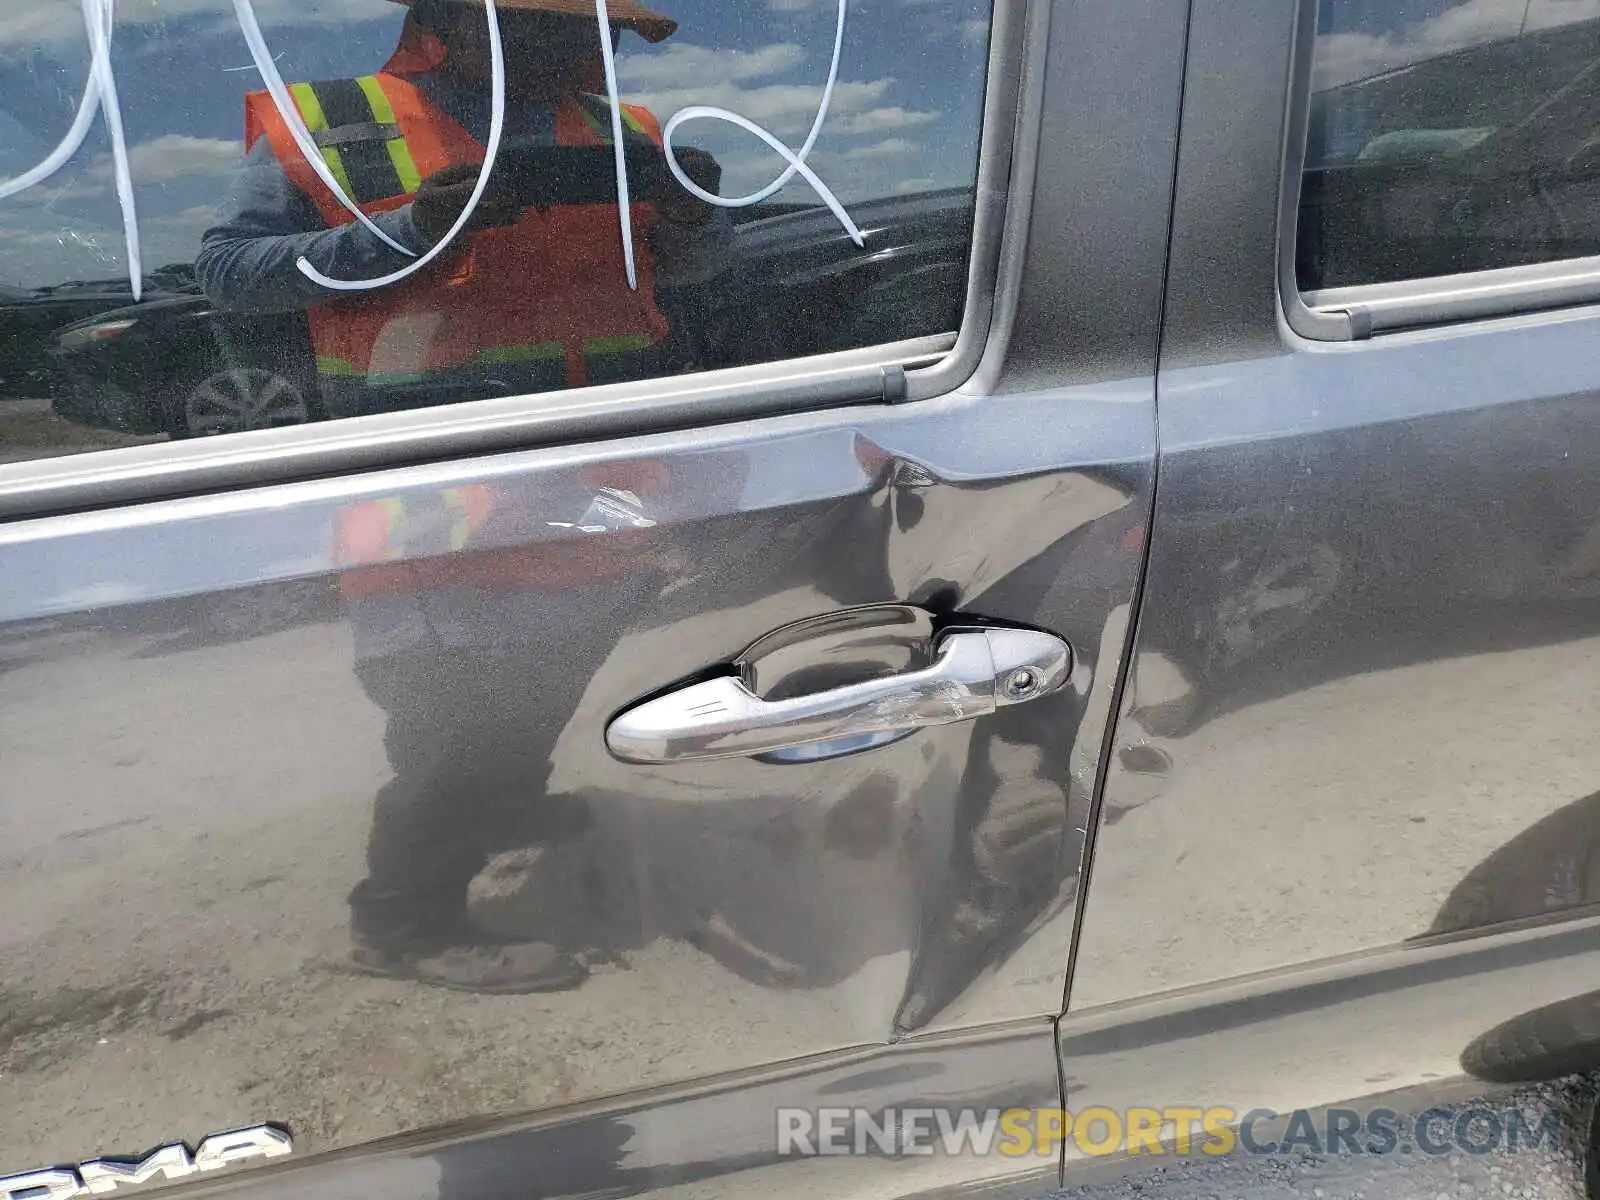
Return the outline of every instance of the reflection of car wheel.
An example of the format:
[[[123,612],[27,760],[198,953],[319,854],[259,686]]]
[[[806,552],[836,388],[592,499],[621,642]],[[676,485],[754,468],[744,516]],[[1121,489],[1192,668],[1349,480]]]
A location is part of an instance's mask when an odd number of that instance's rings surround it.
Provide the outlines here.
[[[1600,1200],[1600,1104],[1597,1104],[1591,1118],[1587,1144],[1584,1158],[1586,1195],[1592,1200]]]
[[[1475,1078],[1506,1083],[1549,1081],[1594,1070],[1600,1063],[1600,994],[1590,993],[1530,1011],[1494,1027],[1471,1042],[1460,1057],[1463,1069]]]
[[[287,376],[268,369],[251,367],[226,369],[205,376],[194,383],[182,398],[181,407],[174,415],[172,432],[175,437],[187,438],[303,424],[311,419],[311,406],[303,389]]]
[[[1600,792],[1557,810],[1523,832],[1489,856],[1456,885],[1437,914],[1428,933],[1434,935],[1484,929],[1494,925],[1570,911],[1600,901]]]

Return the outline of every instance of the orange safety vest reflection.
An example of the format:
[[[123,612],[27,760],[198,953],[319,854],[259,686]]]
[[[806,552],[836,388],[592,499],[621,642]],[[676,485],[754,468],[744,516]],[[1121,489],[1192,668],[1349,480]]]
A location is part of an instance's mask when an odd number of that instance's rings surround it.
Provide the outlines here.
[[[379,387],[421,382],[441,373],[514,368],[522,387],[536,390],[628,379],[651,373],[639,360],[668,333],[668,323],[655,304],[650,232],[658,218],[653,204],[634,205],[638,290],[628,287],[615,204],[530,207],[514,225],[461,235],[466,247],[390,288],[344,295],[308,311],[312,344],[324,386],[354,383]],[[396,209],[410,201],[423,179],[449,165],[482,163],[486,150],[463,127],[431,103],[416,85],[397,75],[381,73],[357,79],[292,85],[291,94],[335,179],[368,216]],[[308,165],[267,92],[246,96],[246,147],[265,136],[290,180],[313,201],[329,228],[356,220]],[[610,144],[610,108],[603,98],[580,94],[563,101],[555,113],[557,146],[600,146]],[[660,127],[647,109],[624,105],[622,114],[629,136],[661,145]]]
[[[501,499],[492,486],[475,483],[441,490],[355,502],[336,510],[333,525],[333,559],[340,572],[340,589],[345,599],[458,587],[527,590],[553,590],[593,583],[641,568],[653,536],[649,530],[618,530],[550,536],[550,529],[495,535],[488,527],[500,513]],[[591,486],[619,485],[634,490],[652,510],[670,491],[670,472],[658,461],[638,460],[630,463],[598,465],[585,473]]]

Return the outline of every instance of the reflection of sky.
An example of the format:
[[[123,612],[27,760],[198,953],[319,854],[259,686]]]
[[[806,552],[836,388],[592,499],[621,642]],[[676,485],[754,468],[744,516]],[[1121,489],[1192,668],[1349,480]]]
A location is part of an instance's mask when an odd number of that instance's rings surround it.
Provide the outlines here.
[[[856,0],[852,6],[839,88],[812,164],[845,201],[972,183],[989,0]],[[113,54],[134,174],[147,267],[193,260],[199,236],[213,218],[241,151],[242,93],[259,85],[251,61],[226,0],[154,0],[121,7]],[[829,0],[663,0],[661,7],[681,23],[677,36],[658,48],[627,37],[620,66],[626,95],[649,104],[663,120],[688,103],[713,104],[740,111],[796,147],[803,141],[825,81],[837,10]],[[23,195],[0,202],[0,282],[33,286],[73,278],[114,278],[124,270],[119,219],[110,187],[108,141],[99,123],[82,151],[61,174]],[[39,160],[68,127],[81,90],[88,51],[75,4],[51,3],[0,15],[0,177],[13,176]],[[402,10],[384,0],[255,0],[282,74],[290,81],[350,77],[377,69],[394,45]],[[779,173],[781,161],[749,134],[704,121],[684,128],[682,141],[705,146],[724,162],[724,193],[752,191]],[[816,199],[804,182],[793,183],[774,200],[811,203]]]
[[[1346,0],[1319,0],[1319,30],[1325,33],[1362,32],[1376,34],[1400,34],[1419,23],[1432,19],[1461,4],[1463,0],[1385,0],[1381,3]]]
[[[1454,51],[1531,32],[1600,19],[1600,0],[1319,0],[1319,19],[1315,66],[1316,86],[1323,89],[1362,79]]]

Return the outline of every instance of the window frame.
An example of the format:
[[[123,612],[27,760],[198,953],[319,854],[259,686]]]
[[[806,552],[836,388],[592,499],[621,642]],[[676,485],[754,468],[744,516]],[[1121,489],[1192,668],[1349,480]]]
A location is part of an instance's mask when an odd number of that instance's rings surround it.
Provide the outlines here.
[[[1296,266],[1303,170],[1309,145],[1313,61],[1316,41],[1318,0],[1299,0],[1295,16],[1278,218],[1278,289],[1281,308],[1292,331],[1314,341],[1359,341],[1384,333],[1587,305],[1600,301],[1600,255],[1416,279],[1301,291]]]
[[[1009,327],[1021,264],[1002,250],[1026,231],[1034,155],[1024,131],[1037,125],[1049,0],[993,0],[980,131],[973,234],[961,327],[949,333],[827,354],[662,378],[506,397],[194,440],[107,449],[0,464],[0,522],[524,449],[573,444],[839,407],[904,403],[946,394],[974,377],[992,341]]]

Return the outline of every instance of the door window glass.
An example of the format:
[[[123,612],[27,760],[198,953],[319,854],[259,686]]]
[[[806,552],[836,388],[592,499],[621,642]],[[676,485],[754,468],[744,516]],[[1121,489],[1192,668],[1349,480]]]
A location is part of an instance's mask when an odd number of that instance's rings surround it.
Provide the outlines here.
[[[1296,259],[1299,284],[1307,290],[1432,277],[1600,254],[1600,4],[1593,0],[1320,0],[1309,139],[1301,197]]]
[[[0,18],[0,461],[756,364],[949,332],[959,327],[971,236],[991,0],[609,1],[604,35],[596,5],[569,0],[395,0],[154,0],[136,5],[90,0],[91,26],[76,3],[23,6]]]

